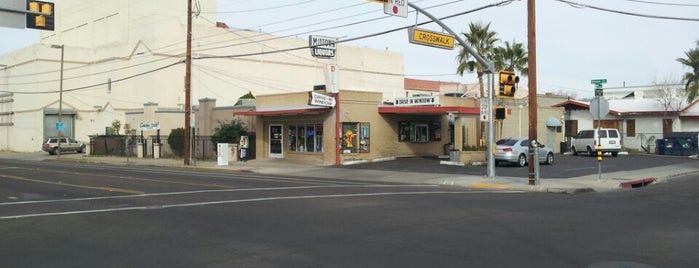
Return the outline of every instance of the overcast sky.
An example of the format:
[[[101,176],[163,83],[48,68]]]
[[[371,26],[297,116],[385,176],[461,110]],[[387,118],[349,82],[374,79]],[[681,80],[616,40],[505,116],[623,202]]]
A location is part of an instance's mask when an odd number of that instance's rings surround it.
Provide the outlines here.
[[[684,52],[696,46],[699,36],[699,0],[565,0],[574,3],[584,3],[587,7],[554,0],[538,0],[536,4],[536,31],[538,92],[567,93],[582,99],[594,95],[594,87],[589,81],[593,79],[605,78],[609,81],[604,87],[640,86],[667,81],[679,81],[683,73],[690,71],[675,60],[685,56]],[[202,7],[201,19],[224,22],[233,28],[251,29],[281,35],[305,38],[309,35],[322,35],[346,39],[364,36],[373,36],[347,44],[400,52],[404,54],[406,77],[420,79],[467,83],[476,83],[476,74],[465,73],[463,77],[455,75],[457,49],[445,50],[408,43],[407,29],[380,35],[375,34],[429,20],[424,15],[417,15],[411,7],[408,19],[384,15],[382,4],[361,0],[280,0],[270,1],[248,0],[217,0],[218,14],[210,7]],[[487,8],[443,21],[452,29],[459,33],[467,31],[469,22],[489,23],[499,39],[527,44],[527,0],[521,0],[505,5]],[[410,2],[440,18],[481,8],[501,1],[497,0],[470,0],[466,1],[444,0],[415,0]],[[38,33],[34,30],[0,28],[0,55],[38,42]],[[441,31],[441,27],[433,23],[419,27],[428,30]],[[631,13],[643,16],[626,15],[609,11]],[[526,86],[527,80],[524,76],[522,83]]]

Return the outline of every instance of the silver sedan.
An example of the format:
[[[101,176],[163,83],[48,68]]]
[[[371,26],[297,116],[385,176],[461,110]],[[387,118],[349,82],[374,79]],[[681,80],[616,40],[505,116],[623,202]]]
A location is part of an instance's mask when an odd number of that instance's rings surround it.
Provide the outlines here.
[[[496,166],[500,163],[513,163],[521,167],[527,165],[528,155],[527,157],[529,143],[527,138],[507,138],[496,141],[496,152],[494,156],[495,164]],[[539,162],[544,164],[551,165],[554,161],[554,155],[552,149],[540,143],[538,147],[539,153]]]

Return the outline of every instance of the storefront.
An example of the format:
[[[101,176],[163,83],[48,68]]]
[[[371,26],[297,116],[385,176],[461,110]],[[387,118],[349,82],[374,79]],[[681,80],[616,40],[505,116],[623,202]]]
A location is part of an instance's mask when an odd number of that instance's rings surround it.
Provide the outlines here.
[[[440,96],[429,96],[405,98],[383,101],[381,92],[344,91],[334,96],[324,91],[258,96],[255,110],[234,112],[235,115],[256,116],[255,127],[258,131],[258,137],[265,137],[256,141],[257,158],[278,158],[302,160],[326,165],[341,164],[353,161],[370,161],[390,157],[419,156],[431,156],[444,155],[445,144],[460,144],[457,149],[476,143],[476,123],[480,110],[475,104],[475,100]]]

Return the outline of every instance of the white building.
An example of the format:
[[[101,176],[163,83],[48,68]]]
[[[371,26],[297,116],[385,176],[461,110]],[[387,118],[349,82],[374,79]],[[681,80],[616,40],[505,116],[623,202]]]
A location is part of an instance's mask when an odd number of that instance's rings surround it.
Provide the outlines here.
[[[56,124],[60,119],[67,127],[61,135],[87,141],[89,135],[103,134],[113,121],[125,122],[125,113],[143,109],[145,104],[182,111],[181,121],[170,123],[184,127],[184,85],[185,67],[184,63],[187,15],[185,0],[114,1],[100,0],[55,0],[56,18],[55,32],[41,31],[41,43],[0,56],[0,150],[21,151],[39,151],[41,142],[47,137],[57,135]],[[336,57],[329,59],[312,58],[308,44],[308,37],[290,38],[237,29],[202,18],[193,18],[192,46],[193,60],[192,71],[191,104],[196,105],[199,98],[216,98],[221,105],[233,105],[240,96],[250,92],[257,95],[311,91],[314,85],[326,84],[325,71],[328,63],[336,63],[339,67],[341,88],[382,93],[385,99],[404,96],[403,77],[403,55],[399,53],[341,45],[337,47]],[[216,0],[199,0],[202,9],[215,10]],[[63,63],[63,84],[61,93],[61,63]],[[61,55],[60,45],[64,46],[63,61]],[[63,107],[59,120],[59,106]],[[163,129],[166,136],[170,129]]]
[[[687,104],[683,85],[654,85],[653,86],[625,87],[604,89],[604,98],[608,102],[609,113],[602,116],[601,127],[617,128],[621,133],[623,148],[635,150],[643,150],[651,152],[655,149],[655,141],[662,138],[670,132],[699,132],[699,99]],[[565,118],[566,129],[565,134],[568,139],[572,138],[579,130],[596,128],[600,121],[594,119],[590,111],[590,102],[586,102],[574,100],[568,100],[553,106],[558,107],[564,107],[566,111]]]

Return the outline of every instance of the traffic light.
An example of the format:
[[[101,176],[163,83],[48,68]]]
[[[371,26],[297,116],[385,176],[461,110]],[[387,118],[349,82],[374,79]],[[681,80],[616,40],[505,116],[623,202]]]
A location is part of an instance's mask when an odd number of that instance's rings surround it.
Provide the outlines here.
[[[515,73],[511,71],[505,71],[500,71],[498,75],[499,77],[498,82],[499,80],[499,95],[502,97],[507,97],[511,98],[515,95],[517,83],[519,82],[519,77],[515,75]]]
[[[42,13],[44,14],[26,14],[26,27],[28,28],[53,31],[54,29],[54,3],[46,2],[39,1],[27,0],[27,10],[31,12]]]
[[[499,120],[506,119],[506,108],[502,107],[496,107],[495,112],[495,119],[501,119]]]

